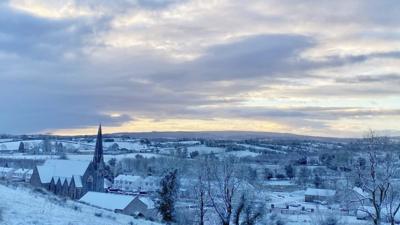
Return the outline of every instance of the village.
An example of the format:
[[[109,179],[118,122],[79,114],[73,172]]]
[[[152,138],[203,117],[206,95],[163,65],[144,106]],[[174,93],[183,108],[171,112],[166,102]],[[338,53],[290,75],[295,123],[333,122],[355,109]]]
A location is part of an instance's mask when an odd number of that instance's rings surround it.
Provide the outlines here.
[[[366,163],[356,139],[309,140],[275,139],[264,141],[257,139],[251,140],[191,139],[180,140],[162,139],[132,139],[125,137],[103,137],[101,127],[95,139],[80,139],[79,143],[69,140],[31,140],[17,141],[4,139],[0,145],[4,147],[0,157],[0,178],[3,182],[25,184],[34,188],[43,188],[49,193],[83,203],[89,206],[152,221],[163,221],[157,205],[160,200],[160,183],[166,171],[177,169],[179,183],[175,206],[178,224],[197,224],[199,217],[190,215],[198,215],[199,210],[204,210],[204,224],[218,224],[214,201],[222,197],[218,189],[222,188],[218,182],[220,174],[215,167],[215,177],[210,177],[203,173],[203,183],[200,182],[198,168],[211,172],[202,159],[213,161],[228,162],[227,168],[235,172],[232,189],[236,188],[231,204],[236,205],[241,202],[240,196],[246,193],[246,202],[253,208],[251,214],[260,213],[259,223],[269,221],[278,224],[312,224],[313,220],[329,219],[348,224],[367,224],[373,217],[373,205],[369,200],[371,195],[358,182],[351,168],[356,163]],[[390,222],[390,212],[383,212],[384,221]],[[199,194],[204,192],[203,206],[199,206]],[[391,185],[397,185],[397,175],[392,177]],[[392,222],[399,223],[400,217],[395,214]],[[397,148],[398,142],[394,141],[391,147]],[[22,150],[22,145],[31,146]],[[212,189],[206,191],[208,184]],[[46,151],[46,143],[50,149]]]

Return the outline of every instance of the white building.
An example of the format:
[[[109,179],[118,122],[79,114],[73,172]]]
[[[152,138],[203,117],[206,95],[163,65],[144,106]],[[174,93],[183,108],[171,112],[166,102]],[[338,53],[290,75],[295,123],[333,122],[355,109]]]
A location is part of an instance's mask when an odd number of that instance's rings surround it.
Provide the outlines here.
[[[5,179],[9,178],[9,176],[10,178],[12,174],[15,169],[6,167],[0,167],[0,178]]]
[[[11,179],[18,181],[30,182],[29,181],[32,175],[33,171],[32,169],[25,169],[21,168],[12,172],[11,177]]]
[[[120,213],[128,215],[136,216],[140,216],[151,219],[156,219],[157,215],[157,210],[155,209],[155,205],[153,201],[149,198],[138,196],[124,195],[108,193],[92,192],[88,192],[78,201],[80,201],[90,205]]]
[[[336,191],[334,190],[326,189],[308,188],[307,189],[305,193],[305,202],[309,202],[328,201],[332,201],[336,194]]]
[[[158,189],[159,185],[159,178],[153,177],[151,176],[145,177],[129,175],[118,175],[114,180],[113,188],[118,189],[125,191],[138,192],[154,192]]]

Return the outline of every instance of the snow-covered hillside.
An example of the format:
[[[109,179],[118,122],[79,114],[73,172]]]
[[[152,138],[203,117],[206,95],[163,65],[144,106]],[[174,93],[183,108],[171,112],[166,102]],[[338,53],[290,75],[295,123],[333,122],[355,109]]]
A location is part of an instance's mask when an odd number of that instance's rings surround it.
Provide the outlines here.
[[[126,225],[130,224],[141,225],[157,225],[158,223],[142,220],[134,219],[133,217],[115,213],[108,211],[95,208],[77,202],[69,201],[64,201],[52,195],[48,195],[36,192],[24,187],[9,187],[0,185],[0,199],[1,219],[0,224],[11,225],[82,225],[96,224],[97,225]]]

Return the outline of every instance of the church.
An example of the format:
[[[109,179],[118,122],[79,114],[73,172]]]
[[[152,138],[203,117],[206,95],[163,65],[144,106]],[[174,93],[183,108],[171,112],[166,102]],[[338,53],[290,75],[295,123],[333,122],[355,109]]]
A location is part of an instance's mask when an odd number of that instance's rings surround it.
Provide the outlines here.
[[[102,133],[101,124],[99,127],[94,154],[92,161],[57,160],[47,160],[42,166],[36,166],[30,180],[31,185],[44,188],[58,195],[69,197],[73,199],[78,199],[80,198],[89,191],[100,192],[104,192],[104,167]]]

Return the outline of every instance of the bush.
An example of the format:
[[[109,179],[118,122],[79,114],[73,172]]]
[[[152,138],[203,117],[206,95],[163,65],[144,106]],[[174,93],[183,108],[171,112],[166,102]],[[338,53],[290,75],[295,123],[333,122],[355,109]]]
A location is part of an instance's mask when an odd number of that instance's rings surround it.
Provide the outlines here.
[[[270,215],[269,219],[269,223],[267,224],[276,225],[285,225],[286,223],[280,216],[274,213],[271,215]]]
[[[80,212],[81,211],[81,207],[76,205],[74,205],[73,208],[75,211],[79,211]]]
[[[320,215],[315,218],[312,218],[313,223],[311,224],[316,225],[341,225],[346,224],[341,221],[341,217],[332,213],[327,214],[323,215],[322,213],[322,215],[317,212],[316,215]]]

